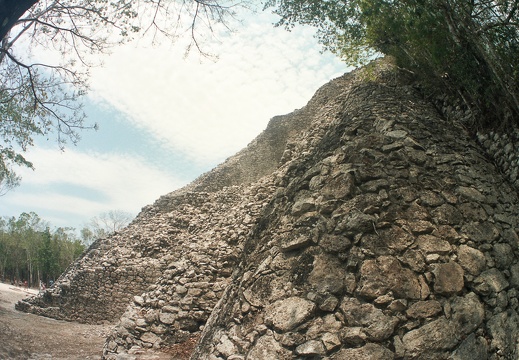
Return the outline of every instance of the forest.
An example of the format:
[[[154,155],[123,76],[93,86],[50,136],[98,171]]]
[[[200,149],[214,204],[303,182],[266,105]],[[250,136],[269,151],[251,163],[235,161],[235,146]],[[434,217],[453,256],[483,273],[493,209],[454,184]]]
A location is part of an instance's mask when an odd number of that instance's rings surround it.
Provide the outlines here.
[[[47,286],[57,279],[76,258],[94,241],[99,238],[105,237],[112,233],[120,230],[130,222],[132,215],[125,212],[116,210],[103,213],[94,217],[77,233],[76,228],[52,227],[50,223],[41,218],[34,212],[24,212],[17,217],[13,216],[0,217],[0,280],[10,284],[25,285],[26,280],[29,287],[39,287],[41,281]]]
[[[5,282],[18,285],[27,283],[29,287],[38,287],[40,282],[48,284],[56,279],[85,249],[85,244],[74,234],[73,229],[57,228],[51,231],[48,223],[44,221],[34,212],[20,214],[19,218],[13,217],[6,217],[0,218],[0,278]]]

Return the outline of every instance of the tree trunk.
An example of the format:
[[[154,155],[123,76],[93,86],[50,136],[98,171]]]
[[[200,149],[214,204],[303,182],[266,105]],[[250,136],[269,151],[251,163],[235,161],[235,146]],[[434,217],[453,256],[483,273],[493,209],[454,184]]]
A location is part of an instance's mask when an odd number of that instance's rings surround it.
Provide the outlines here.
[[[35,4],[40,0],[0,0],[0,40],[3,40],[21,16]]]

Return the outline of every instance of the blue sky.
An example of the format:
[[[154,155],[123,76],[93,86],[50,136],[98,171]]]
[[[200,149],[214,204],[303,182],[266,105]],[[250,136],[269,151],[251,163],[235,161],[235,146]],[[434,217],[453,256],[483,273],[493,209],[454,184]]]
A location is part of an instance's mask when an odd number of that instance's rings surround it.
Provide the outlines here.
[[[271,26],[276,18],[268,13],[258,13],[233,26],[236,32],[220,36],[218,41],[207,41],[205,49],[219,56],[217,62],[192,52],[186,57],[183,42],[152,46],[142,40],[116,48],[103,59],[104,66],[91,70],[91,90],[85,102],[85,109],[90,121],[99,123],[99,131],[81,131],[82,139],[77,146],[69,146],[62,153],[54,142],[38,140],[35,147],[26,154],[36,170],[20,169],[22,185],[0,198],[0,216],[17,216],[22,212],[34,211],[53,226],[82,228],[92,217],[111,210],[122,210],[136,215],[143,206],[153,203],[158,197],[185,185],[244,147],[263,130],[273,116],[288,113],[303,106],[320,86],[347,71],[347,67],[331,54],[322,54],[310,28],[296,28],[291,32]]]

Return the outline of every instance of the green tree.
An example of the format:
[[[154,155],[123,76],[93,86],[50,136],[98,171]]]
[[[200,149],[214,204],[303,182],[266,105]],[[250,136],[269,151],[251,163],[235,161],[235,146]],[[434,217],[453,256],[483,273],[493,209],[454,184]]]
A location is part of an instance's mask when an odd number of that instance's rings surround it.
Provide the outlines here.
[[[55,278],[59,271],[59,266],[57,258],[58,254],[53,250],[52,241],[52,236],[48,227],[42,232],[42,241],[41,245],[39,249],[39,261],[41,273],[39,278],[48,283],[48,280]]]
[[[271,7],[281,17],[277,25],[289,28],[298,23],[314,26],[318,29],[317,35],[324,48],[335,53],[352,65],[364,64],[379,54],[392,55],[398,64],[414,71],[427,83],[461,95],[467,105],[485,121],[504,126],[518,119],[519,111],[519,0],[488,1],[442,0],[429,1],[419,0],[394,1],[390,0],[328,0],[324,1],[302,0],[268,0],[265,7]]]
[[[60,228],[50,231],[50,225],[43,221],[37,214],[32,213],[23,213],[18,217],[0,218],[0,277],[5,279],[27,281],[32,286],[37,286],[40,280],[46,281],[57,278],[86,248],[77,237],[72,228]]]
[[[53,241],[53,250],[57,260],[57,270],[59,271],[53,273],[53,278],[55,278],[62,272],[77,258],[81,255],[85,248],[85,246],[77,237],[74,232],[75,229],[71,228],[57,228],[54,232],[52,237]]]
[[[239,0],[112,0],[0,0],[0,184],[5,192],[20,183],[15,173],[16,166],[32,167],[30,161],[23,156],[27,148],[33,146],[34,138],[39,136],[54,137],[62,149],[67,143],[76,144],[79,140],[79,129],[97,128],[96,124],[86,124],[81,100],[88,90],[89,68],[94,65],[92,54],[105,54],[114,46],[132,39],[138,34],[147,34],[155,40],[167,39],[172,41],[185,34],[191,38],[190,46],[201,50],[200,44],[204,34],[210,33],[214,24],[225,23],[235,7],[243,2]],[[60,55],[53,61],[42,61],[37,59],[42,49],[55,51]]]

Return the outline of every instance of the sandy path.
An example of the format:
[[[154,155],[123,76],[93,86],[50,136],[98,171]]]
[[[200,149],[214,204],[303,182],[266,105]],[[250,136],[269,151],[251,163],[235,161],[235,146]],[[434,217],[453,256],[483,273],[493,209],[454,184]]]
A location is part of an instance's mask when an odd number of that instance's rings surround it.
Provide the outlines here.
[[[111,326],[101,325],[87,325],[56,320],[16,311],[13,306],[17,301],[38,292],[32,289],[28,291],[0,282],[0,359],[29,359],[33,360],[48,359],[56,360],[61,359],[71,360],[88,359],[100,359],[105,339],[110,330]]]

